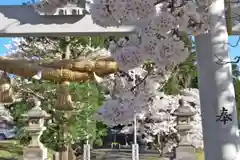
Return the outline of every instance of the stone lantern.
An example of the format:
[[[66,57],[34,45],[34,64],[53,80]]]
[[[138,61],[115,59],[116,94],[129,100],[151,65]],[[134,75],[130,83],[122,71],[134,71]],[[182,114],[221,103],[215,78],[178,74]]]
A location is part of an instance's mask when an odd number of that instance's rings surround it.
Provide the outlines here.
[[[178,147],[176,149],[176,159],[179,160],[194,160],[196,159],[196,155],[195,150],[191,144],[189,142],[187,138],[189,132],[192,127],[191,127],[190,123],[192,118],[196,113],[191,107],[192,106],[186,105],[184,104],[184,100],[180,98],[179,102],[179,106],[172,114],[172,115],[177,117],[177,124],[176,129],[177,129],[180,136]]]
[[[29,133],[31,137],[31,140],[29,145],[25,148],[24,147],[24,152],[23,154],[24,160],[46,160],[47,158],[47,150],[40,141],[40,138],[42,134],[45,129],[44,124],[44,119],[51,117],[45,111],[40,108],[41,103],[39,99],[35,98],[33,98],[34,103],[34,107],[27,113],[22,116],[26,117],[28,120],[29,124],[26,128]]]

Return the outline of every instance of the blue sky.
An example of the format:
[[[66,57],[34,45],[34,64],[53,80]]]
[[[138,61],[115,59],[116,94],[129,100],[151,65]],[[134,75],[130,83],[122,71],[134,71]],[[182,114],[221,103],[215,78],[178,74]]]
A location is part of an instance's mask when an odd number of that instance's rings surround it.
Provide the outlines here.
[[[28,1],[29,0],[0,0],[0,5],[18,5]],[[4,44],[6,44],[12,39],[10,38],[0,38],[0,55],[3,55],[6,51],[6,47],[5,49]]]
[[[25,2],[32,1],[30,0],[0,0],[0,5],[17,5],[21,4]],[[5,47],[4,48],[4,44],[8,44],[11,40],[11,38],[0,38],[0,55],[3,55],[7,51]],[[231,57],[240,56],[240,45],[236,46],[238,47],[230,47],[230,53]],[[238,36],[232,36],[230,37],[229,38],[229,43],[233,45],[235,45],[238,39]],[[37,1],[39,0],[35,0]]]
[[[240,42],[239,45],[235,47],[231,47],[230,45],[230,53],[231,57],[240,56]],[[239,38],[239,36],[230,36],[229,39],[229,44],[234,45],[232,46],[236,45],[237,42]]]

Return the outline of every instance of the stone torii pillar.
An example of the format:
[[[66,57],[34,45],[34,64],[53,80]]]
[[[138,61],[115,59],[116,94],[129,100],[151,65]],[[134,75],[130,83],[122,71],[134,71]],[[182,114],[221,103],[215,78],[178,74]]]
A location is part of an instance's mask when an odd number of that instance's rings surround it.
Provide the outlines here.
[[[196,37],[197,59],[199,83],[200,95],[201,110],[203,131],[204,143],[205,160],[237,160],[237,155],[239,144],[239,138],[237,117],[234,88],[232,81],[232,72],[230,63],[223,63],[226,62],[230,62],[230,57],[228,51],[228,36],[225,19],[224,0],[215,0],[209,8],[209,13],[211,18],[210,27],[211,31],[207,34],[203,34]],[[228,113],[231,119],[223,119]],[[227,120],[225,124],[220,121]],[[221,116],[219,122],[217,116]],[[226,112],[222,112],[225,107]]]

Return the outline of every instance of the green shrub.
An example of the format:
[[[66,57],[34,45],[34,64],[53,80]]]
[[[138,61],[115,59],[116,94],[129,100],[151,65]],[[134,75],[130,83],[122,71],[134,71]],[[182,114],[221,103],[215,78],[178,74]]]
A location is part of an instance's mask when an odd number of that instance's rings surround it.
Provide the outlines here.
[[[101,138],[97,139],[94,141],[94,146],[98,148],[102,147],[103,146],[103,142]]]

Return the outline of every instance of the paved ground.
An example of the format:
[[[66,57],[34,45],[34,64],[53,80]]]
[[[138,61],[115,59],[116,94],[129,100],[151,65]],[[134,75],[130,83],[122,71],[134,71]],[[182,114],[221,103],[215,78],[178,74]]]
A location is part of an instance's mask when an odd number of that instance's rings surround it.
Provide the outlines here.
[[[119,150],[121,151],[115,150],[109,150],[105,149],[103,150],[98,150],[93,152],[92,155],[93,156],[92,159],[95,160],[130,160],[132,159],[132,155],[131,150]],[[151,151],[144,153],[140,153],[139,156],[140,160],[165,160],[162,158],[160,158],[158,153],[156,152],[152,152]]]
[[[90,160],[131,160],[132,158],[132,156],[131,149],[121,149],[120,151],[116,150],[108,149],[97,149],[92,152],[92,159]],[[22,154],[23,156],[22,150],[23,152],[23,146],[20,145],[14,141],[7,141],[9,142],[0,143],[0,160],[21,160]],[[140,153],[140,160],[170,160],[168,159],[159,158],[159,155],[157,151],[149,151],[149,150],[144,153]],[[204,160],[204,156],[202,152],[198,150],[197,155],[197,160]],[[50,151],[49,154],[49,158],[52,157],[52,153]],[[15,159],[11,158],[14,157]]]
[[[116,150],[106,149],[102,149],[100,150],[96,150],[92,152],[92,156],[91,160],[131,160],[132,158],[132,154],[130,149],[121,149],[120,151]],[[140,153],[139,156],[139,160],[169,160],[171,159],[166,157],[171,157],[168,155],[163,156],[166,158],[162,158],[161,158],[158,153],[157,151],[148,150],[143,153]],[[204,155],[201,151],[197,151],[196,154],[196,159],[199,160],[204,160]]]

